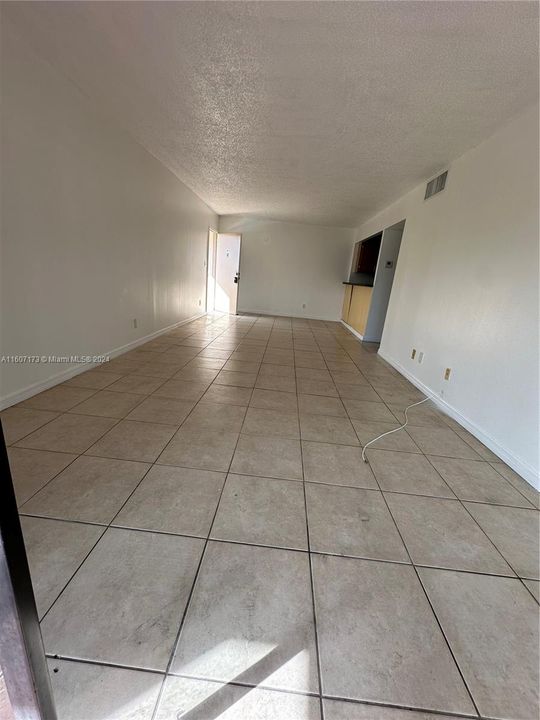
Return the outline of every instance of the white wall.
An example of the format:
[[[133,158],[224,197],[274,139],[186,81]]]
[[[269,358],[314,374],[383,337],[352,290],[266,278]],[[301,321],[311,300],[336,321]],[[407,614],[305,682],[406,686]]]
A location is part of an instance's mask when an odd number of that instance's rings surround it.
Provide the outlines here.
[[[203,202],[145,150],[98,113],[76,88],[32,52],[4,19],[2,26],[1,121],[2,125],[1,212],[1,304],[0,355],[22,354],[61,355],[104,353],[204,311],[206,274],[205,266],[208,226],[217,226],[217,217]],[[67,367],[56,365],[4,365],[0,366],[0,394],[3,406],[21,398],[20,392],[31,394]],[[138,329],[131,327],[134,317],[138,319]]]
[[[349,277],[351,253],[354,231],[343,228],[332,228],[293,223],[262,220],[243,216],[221,216],[219,228],[220,232],[242,233],[239,297],[239,311],[333,320],[339,320],[343,299],[343,281]]]
[[[538,402],[539,341],[538,292],[539,189],[538,184],[538,105],[451,164],[445,191],[424,202],[424,183],[366,223],[357,232],[358,240],[406,218],[406,224],[380,351],[381,355],[410,375],[427,390],[438,395],[456,411],[469,429],[530,482],[538,484],[539,451]],[[422,366],[410,359],[412,346],[426,354]],[[450,382],[442,380],[445,367],[453,368]]]
[[[365,331],[363,336],[366,342],[380,342],[383,330],[397,264],[399,260],[399,253],[404,224],[401,222],[384,230],[376,269],[370,307]],[[386,267],[386,263],[391,263],[391,267]]]

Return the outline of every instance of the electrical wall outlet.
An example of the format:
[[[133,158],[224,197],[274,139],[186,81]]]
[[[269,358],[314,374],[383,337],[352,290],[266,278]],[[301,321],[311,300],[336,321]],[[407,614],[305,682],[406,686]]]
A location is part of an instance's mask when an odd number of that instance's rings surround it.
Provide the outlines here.
[[[203,300],[199,299],[198,304],[200,306],[202,305],[202,301]]]
[[[446,368],[444,375],[444,380],[448,381],[450,378],[451,372],[451,368]]]
[[[306,309],[306,303],[303,303],[302,306],[303,309]]]
[[[413,348],[411,354],[411,359],[415,359],[416,353],[417,352],[415,348]]]
[[[132,325],[133,323],[133,328],[135,328],[135,330],[138,326],[138,322],[136,318],[134,320],[133,318]]]
[[[424,357],[424,352],[420,352],[418,358],[418,363],[421,364],[422,364]]]

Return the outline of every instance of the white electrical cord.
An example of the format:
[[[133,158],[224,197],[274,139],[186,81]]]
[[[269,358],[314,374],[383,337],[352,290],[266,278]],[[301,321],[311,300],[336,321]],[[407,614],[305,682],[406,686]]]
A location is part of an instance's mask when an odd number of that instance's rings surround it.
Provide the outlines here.
[[[406,407],[404,412],[405,416],[405,423],[399,427],[390,431],[388,431],[376,437],[370,441],[363,447],[362,454],[362,459],[365,463],[369,462],[365,455],[367,447],[381,438],[396,432],[406,427],[408,423],[408,419],[407,412],[410,408],[421,404],[431,399],[430,397],[427,397],[422,400],[418,402],[412,404]]]

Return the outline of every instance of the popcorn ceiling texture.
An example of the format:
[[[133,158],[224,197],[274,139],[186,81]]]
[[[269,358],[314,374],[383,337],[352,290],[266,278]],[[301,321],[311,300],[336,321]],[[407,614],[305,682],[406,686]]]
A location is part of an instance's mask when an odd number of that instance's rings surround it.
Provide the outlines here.
[[[403,2],[33,2],[3,3],[3,11],[42,55],[66,75],[94,102],[96,109],[110,116],[207,202],[218,214],[237,214],[353,228],[486,137],[536,99],[538,91],[537,36],[538,4],[526,2]]]

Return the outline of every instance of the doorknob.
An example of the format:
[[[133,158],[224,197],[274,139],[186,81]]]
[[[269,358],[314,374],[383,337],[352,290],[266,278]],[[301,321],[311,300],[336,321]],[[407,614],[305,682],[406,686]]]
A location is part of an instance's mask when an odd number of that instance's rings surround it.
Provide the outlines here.
[[[238,283],[239,277],[239,272],[237,272],[234,278],[234,283]]]

